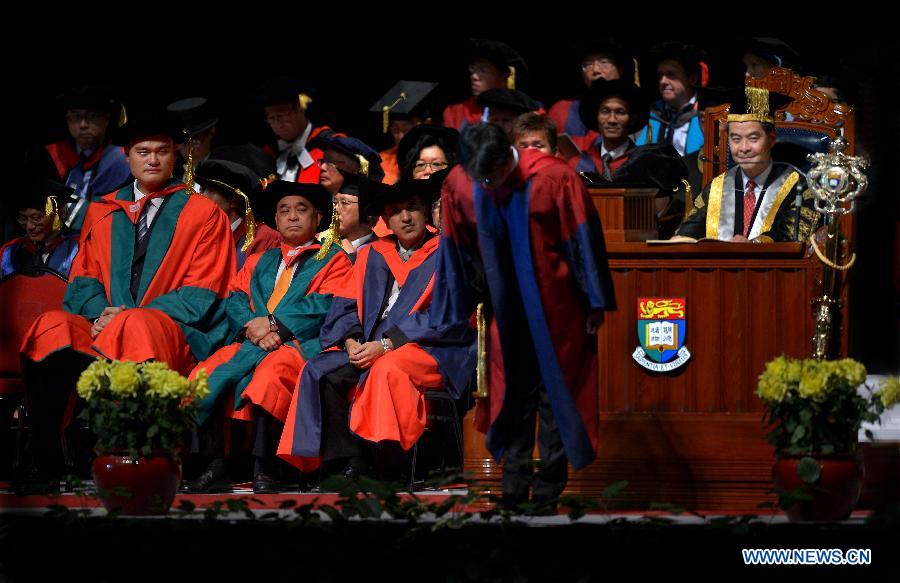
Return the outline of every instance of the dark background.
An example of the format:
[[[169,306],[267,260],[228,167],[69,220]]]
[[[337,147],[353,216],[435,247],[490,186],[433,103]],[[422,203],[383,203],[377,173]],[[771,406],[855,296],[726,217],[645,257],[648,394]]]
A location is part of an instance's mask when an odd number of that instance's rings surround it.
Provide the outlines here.
[[[482,9],[471,11],[466,25],[434,17],[445,12],[462,12],[462,6],[421,4],[407,10],[394,7],[319,3],[315,14],[284,6],[187,9],[180,5],[116,4],[106,12],[99,6],[85,6],[32,29],[30,17],[12,18],[6,23],[26,35],[23,42],[6,42],[7,98],[18,144],[46,143],[66,135],[56,97],[69,86],[93,83],[116,84],[129,107],[162,106],[176,99],[199,95],[209,97],[221,118],[219,143],[262,142],[270,138],[260,113],[249,106],[249,94],[268,76],[294,74],[318,89],[310,113],[316,122],[359,137],[379,150],[390,145],[380,131],[380,115],[368,113],[369,107],[399,79],[439,81],[439,106],[467,97],[468,84],[463,47],[468,36],[503,40],[517,49],[529,64],[531,83],[520,87],[548,107],[559,98],[574,96],[580,85],[578,62],[570,52],[574,40],[613,33],[637,52],[665,39],[697,43],[707,50],[711,86],[740,87],[743,71],[735,17],[716,14],[705,24],[699,15],[672,26],[650,5],[609,5],[608,11],[564,15],[534,11],[485,16]],[[900,273],[898,269],[898,199],[894,176],[900,157],[900,75],[897,33],[880,34],[872,27],[878,16],[866,16],[870,22],[849,15],[825,26],[814,20],[792,25],[787,15],[776,27],[756,20],[747,34],[783,38],[801,54],[803,74],[835,74],[846,100],[857,107],[857,152],[871,157],[869,192],[858,208],[857,262],[850,272],[853,289],[851,355],[862,360],[872,372],[900,372]],[[776,7],[762,4],[753,10],[770,12]]]

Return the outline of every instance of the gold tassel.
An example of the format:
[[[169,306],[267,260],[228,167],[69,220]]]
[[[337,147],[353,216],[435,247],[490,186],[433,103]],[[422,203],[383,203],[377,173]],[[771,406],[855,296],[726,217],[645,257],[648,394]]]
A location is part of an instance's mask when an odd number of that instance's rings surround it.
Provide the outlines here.
[[[322,260],[327,254],[331,245],[340,242],[340,218],[337,205],[334,202],[330,226],[326,231],[325,235],[321,243],[321,248],[315,256],[315,260]]]
[[[128,120],[127,112],[124,104],[120,104],[120,109],[119,113],[118,126],[120,128],[126,124]]]
[[[489,387],[487,377],[487,361],[486,357],[487,343],[487,329],[484,313],[484,303],[478,303],[476,311],[477,335],[476,385],[476,390],[473,397],[480,398],[489,398]]]
[[[514,66],[509,66],[509,76],[507,80],[507,88],[512,90],[516,90],[516,70]]]
[[[187,194],[189,195],[193,194],[193,184],[194,180],[193,171],[193,143],[190,134],[189,136],[185,130],[185,135],[187,136],[188,150],[187,162],[183,181],[186,187]]]
[[[752,114],[758,117],[759,121],[771,121],[769,109],[769,91],[764,88],[745,86],[745,93],[747,100],[747,114]]]
[[[239,189],[235,188],[234,192],[243,199],[245,206],[245,215],[244,219],[246,226],[246,230],[245,241],[241,248],[245,253],[252,243],[254,239],[256,231],[256,226],[255,217],[252,210],[248,196]]]
[[[407,99],[407,95],[405,92],[401,92],[398,98],[390,105],[385,105],[382,110],[383,116],[383,133],[387,134],[389,127],[389,114],[392,109],[399,104],[400,101]]]
[[[645,140],[645,144],[649,144],[653,143],[652,138],[653,138],[651,125],[648,123],[646,127]]]
[[[59,231],[62,227],[61,219],[59,215],[57,198],[54,196],[48,196],[45,205],[45,221],[52,221],[52,232]]]
[[[680,180],[684,186],[685,190],[685,201],[683,217],[685,220],[693,212],[694,208],[694,204],[692,194],[692,190],[689,181],[685,179]]]
[[[364,176],[369,176],[370,165],[368,160],[364,156],[357,154],[356,156],[359,162],[360,166],[360,174]]]
[[[637,87],[640,87],[640,81],[639,72],[638,61],[635,57],[635,59],[633,59],[634,65],[634,82]]]
[[[304,93],[300,93],[298,96],[298,100],[301,110],[305,111],[312,102],[312,98],[308,95]]]

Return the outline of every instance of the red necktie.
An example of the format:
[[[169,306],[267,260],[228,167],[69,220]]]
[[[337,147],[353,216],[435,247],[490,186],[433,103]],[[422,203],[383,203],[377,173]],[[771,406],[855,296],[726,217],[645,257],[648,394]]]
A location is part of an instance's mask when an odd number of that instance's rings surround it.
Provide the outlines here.
[[[755,191],[757,184],[752,180],[748,180],[743,200],[743,214],[744,236],[748,238],[752,226],[751,222],[756,206],[756,195]]]

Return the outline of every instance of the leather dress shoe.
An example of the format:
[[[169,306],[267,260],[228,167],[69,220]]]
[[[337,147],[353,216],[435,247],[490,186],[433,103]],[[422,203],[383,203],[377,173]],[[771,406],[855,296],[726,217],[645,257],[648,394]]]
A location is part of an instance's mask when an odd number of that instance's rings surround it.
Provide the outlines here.
[[[232,484],[226,479],[217,475],[211,470],[207,470],[193,481],[184,483],[181,489],[182,493],[197,494],[230,493],[232,490]]]
[[[260,472],[255,475],[252,484],[252,489],[255,494],[273,494],[285,491],[284,485],[275,479],[264,473]]]
[[[371,472],[368,464],[360,458],[351,458],[343,469],[342,475],[349,480],[355,480],[365,476],[369,476]]]

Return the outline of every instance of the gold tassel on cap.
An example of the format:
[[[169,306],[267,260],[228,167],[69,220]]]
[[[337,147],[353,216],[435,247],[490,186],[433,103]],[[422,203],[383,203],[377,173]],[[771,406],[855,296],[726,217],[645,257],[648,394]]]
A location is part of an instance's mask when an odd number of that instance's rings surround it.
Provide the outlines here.
[[[304,93],[300,93],[298,96],[298,100],[301,110],[305,111],[312,102],[312,98],[308,95]]]
[[[512,90],[516,90],[516,70],[514,66],[509,66],[509,76],[507,80],[507,88]]]
[[[369,176],[370,165],[369,161],[363,156],[357,153],[356,157],[359,162],[360,166],[360,174],[364,176]]]
[[[321,248],[315,256],[315,260],[322,260],[327,254],[331,245],[340,242],[340,219],[337,204],[333,202],[333,206],[331,222],[329,227],[326,231],[325,235],[321,242]]]
[[[389,114],[391,110],[399,104],[403,100],[407,99],[407,95],[405,92],[401,92],[399,96],[392,104],[383,106],[382,110],[383,116],[383,133],[387,134],[389,127]]]
[[[475,398],[489,398],[489,387],[487,377],[487,370],[486,347],[487,338],[486,321],[484,315],[484,303],[478,303],[476,310],[477,339],[476,380],[476,390],[473,395]]]
[[[52,231],[57,231],[63,228],[59,214],[57,198],[54,196],[48,196],[46,200],[45,209],[45,221],[52,221]]]
[[[729,114],[727,118],[727,122],[740,122],[751,121],[766,122],[770,123],[774,121],[769,109],[769,91],[765,88],[746,86],[745,91],[747,106],[747,110],[745,113],[733,114]]]
[[[185,130],[184,132],[186,137],[188,150],[186,167],[183,181],[186,187],[187,195],[193,194],[194,188],[193,181],[194,183],[193,168],[193,143],[189,134]]]
[[[118,127],[120,128],[126,124],[128,120],[127,112],[124,104],[120,104],[119,116],[118,123]]]
[[[683,219],[686,220],[690,214],[694,211],[694,201],[692,195],[692,191],[691,186],[688,180],[682,179],[681,181],[684,186],[685,190],[685,201],[684,206]],[[675,190],[677,191],[677,186]]]
[[[640,87],[640,83],[639,70],[638,61],[635,57],[633,60],[634,64],[634,84],[638,87]]]
[[[246,230],[245,241],[241,248],[245,253],[252,243],[254,239],[256,231],[256,226],[255,217],[252,210],[248,196],[239,189],[235,189],[235,193],[243,199],[245,206],[245,215],[244,219],[246,226]]]

